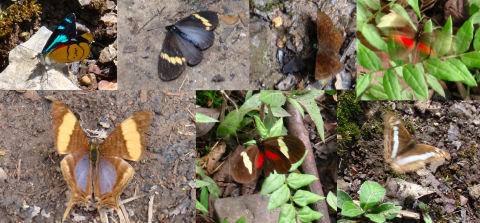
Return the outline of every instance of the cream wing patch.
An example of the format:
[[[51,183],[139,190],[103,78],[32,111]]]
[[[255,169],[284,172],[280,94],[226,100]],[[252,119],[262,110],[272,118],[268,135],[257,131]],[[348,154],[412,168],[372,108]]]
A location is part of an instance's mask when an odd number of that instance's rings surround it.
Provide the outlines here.
[[[278,137],[277,142],[280,148],[280,150],[284,156],[288,159],[290,159],[288,151],[288,147],[287,146],[283,140],[283,137]]]
[[[136,161],[139,160],[142,153],[141,136],[137,129],[137,125],[135,121],[131,118],[128,119],[121,123],[121,127],[122,135],[123,137],[126,142],[127,151],[131,158]]]
[[[67,152],[68,146],[70,142],[73,131],[77,122],[76,118],[75,117],[72,112],[67,112],[63,117],[61,125],[59,126],[57,138],[57,149],[60,154],[63,154]]]
[[[253,172],[253,165],[247,153],[245,152],[241,152],[242,160],[243,158],[243,163],[248,170],[249,174],[252,174]]]

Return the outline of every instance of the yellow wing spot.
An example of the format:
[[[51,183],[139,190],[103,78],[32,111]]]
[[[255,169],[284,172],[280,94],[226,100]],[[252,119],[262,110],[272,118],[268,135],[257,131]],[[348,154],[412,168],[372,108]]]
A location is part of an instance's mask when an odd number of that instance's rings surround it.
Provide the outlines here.
[[[203,25],[207,26],[205,28],[206,30],[210,30],[210,29],[212,25],[213,24],[210,24],[208,20],[197,14],[193,14],[194,16],[195,17],[201,21]]]
[[[247,153],[245,152],[241,152],[241,154],[239,155],[241,155],[243,159],[243,163],[248,170],[249,174],[252,174],[253,165]]]
[[[75,125],[77,121],[75,117],[72,112],[67,112],[64,116],[61,125],[59,126],[57,138],[57,149],[60,153],[64,153],[67,151],[68,147]]]
[[[141,139],[140,133],[137,131],[137,127],[136,122],[132,119],[130,118],[121,123],[121,128],[123,137],[126,143],[127,151],[130,156],[133,160],[137,160],[140,159],[141,154],[142,150]]]
[[[279,147],[280,145],[280,150],[282,153],[282,155],[283,153],[288,160],[289,158],[288,148],[287,146],[283,140],[283,137],[279,137],[277,140]]]
[[[160,55],[162,59],[164,59],[168,61],[169,63],[176,64],[178,63],[180,65],[184,63],[186,61],[184,57],[171,57],[167,54],[165,53],[161,53]]]

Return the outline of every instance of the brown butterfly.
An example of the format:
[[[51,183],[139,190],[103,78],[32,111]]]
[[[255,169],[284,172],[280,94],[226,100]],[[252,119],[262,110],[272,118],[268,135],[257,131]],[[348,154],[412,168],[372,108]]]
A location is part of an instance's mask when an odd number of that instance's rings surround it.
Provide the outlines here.
[[[297,162],[302,158],[305,153],[305,146],[301,140],[296,136],[286,136],[272,137],[262,141],[257,141],[257,145],[252,145],[248,147],[237,156],[233,158],[232,173],[234,180],[240,183],[248,183],[256,179],[263,169],[264,174],[268,176],[274,170],[282,174],[288,173],[292,164]]]
[[[438,163],[445,161],[445,159],[450,160],[450,154],[443,150],[427,144],[419,144],[417,140],[411,137],[401,120],[396,117],[391,113],[387,113],[384,117],[384,160],[392,166],[393,170],[399,173],[411,172],[424,167],[425,164],[433,162]]]
[[[338,73],[342,70],[342,65],[339,58],[338,53],[342,44],[343,40],[342,34],[335,28],[332,21],[329,16],[319,10],[317,12],[317,36],[319,44],[319,48],[317,52],[316,60],[315,77],[316,80],[328,78]]]
[[[71,192],[71,195],[68,206],[64,213],[63,220],[67,218],[71,208],[76,204],[83,203],[88,207],[93,195],[98,205],[98,210],[102,207],[110,207],[118,209],[118,203],[120,195],[127,186],[134,174],[134,170],[124,159],[137,161],[141,158],[146,146],[146,133],[149,129],[151,122],[151,117],[152,113],[149,111],[140,111],[124,121],[99,145],[93,144],[91,145],[74,114],[70,111],[66,105],[58,101],[53,102],[52,110],[54,133],[54,141],[59,154],[67,154],[61,162],[61,170],[67,184]]]

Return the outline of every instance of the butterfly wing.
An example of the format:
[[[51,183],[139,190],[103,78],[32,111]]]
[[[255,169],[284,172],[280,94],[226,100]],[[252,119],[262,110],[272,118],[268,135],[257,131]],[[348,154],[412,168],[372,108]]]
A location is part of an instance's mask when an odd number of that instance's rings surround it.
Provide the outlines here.
[[[54,133],[54,142],[56,147],[59,154],[68,154],[74,152],[84,151],[88,152],[90,149],[90,144],[85,134],[81,128],[79,123],[74,114],[70,111],[66,105],[59,101],[53,101],[52,104],[52,113]]]
[[[98,202],[98,210],[102,207],[107,207],[118,208],[119,197],[133,177],[135,171],[127,162],[120,158],[116,157],[100,157],[100,159],[98,160],[95,172],[94,187],[94,191],[95,197]]]
[[[256,170],[264,164],[261,156],[259,161],[260,150],[257,145],[251,145],[241,152],[235,155],[232,159],[232,167],[231,167],[233,179],[237,182],[245,184],[250,182],[257,178],[259,171]],[[260,166],[257,165],[260,160]]]
[[[410,135],[408,131],[404,126],[403,122],[391,113],[386,113],[384,117],[384,158],[385,162],[389,163],[405,150],[408,146],[411,141]]]
[[[186,58],[186,62],[191,66],[198,65],[196,64],[200,63],[203,58],[203,55],[201,51],[190,42],[186,40],[176,33],[174,33],[173,36],[178,47],[181,51],[183,56]]]
[[[134,161],[138,161],[142,156],[146,148],[146,133],[150,128],[152,112],[144,110],[136,113],[127,119],[122,122],[104,141],[98,148],[101,157],[113,157],[115,156]]]
[[[285,157],[288,161],[288,162],[292,164],[297,162],[304,156],[305,152],[305,146],[303,142],[299,138],[294,136],[286,135],[287,136],[282,136],[269,138],[263,141],[262,140],[262,145],[265,150],[267,158],[269,158],[269,154],[267,151],[271,152],[279,156]],[[278,159],[272,155],[273,158]]]
[[[438,163],[443,162],[451,158],[449,153],[443,150],[430,145],[422,144],[416,144],[414,147],[403,153],[397,157],[392,161],[391,165],[394,170],[399,173],[411,172],[424,167],[428,163]]]
[[[317,36],[319,43],[319,49],[317,52],[315,74],[315,79],[323,79],[328,77],[341,71],[342,67],[339,56],[337,55],[343,41],[341,33],[335,28],[333,23],[329,16],[319,10],[317,12]]]
[[[68,42],[76,37],[76,17],[74,13],[72,13],[67,15],[61,23],[54,31],[47,41],[42,51],[42,54],[45,55],[50,52],[58,46]]]
[[[168,31],[164,40],[161,52],[159,56],[158,73],[161,80],[166,81],[170,81],[178,78],[185,69],[186,63],[186,59],[183,55],[181,50],[177,44],[175,35],[179,35],[172,31]]]
[[[195,13],[183,19],[174,25],[180,32],[185,34],[181,36],[186,39],[202,50],[206,49],[213,45],[214,37],[212,30],[214,30],[218,24],[218,16],[216,12],[208,11],[201,12]]]

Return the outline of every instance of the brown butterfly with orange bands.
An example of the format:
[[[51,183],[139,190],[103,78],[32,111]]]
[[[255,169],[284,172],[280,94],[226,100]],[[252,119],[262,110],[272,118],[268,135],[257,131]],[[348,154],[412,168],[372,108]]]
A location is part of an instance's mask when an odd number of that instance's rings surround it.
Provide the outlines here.
[[[329,16],[319,10],[317,12],[317,36],[319,47],[316,58],[315,78],[316,80],[328,78],[338,73],[342,70],[342,65],[339,58],[338,53],[342,44],[343,40],[342,34],[335,28],[332,21]]]
[[[292,164],[297,162],[302,158],[305,153],[305,146],[301,140],[298,137],[286,135],[288,136],[281,136],[268,138],[262,141],[257,140],[257,144],[248,147],[237,156],[233,157],[232,176],[237,182],[246,184],[256,179],[263,169],[264,174],[267,176],[275,170],[279,173],[282,174],[288,173]]]
[[[141,111],[136,113],[129,118],[125,120],[99,145],[93,144],[91,145],[74,114],[70,111],[66,105],[58,101],[53,101],[52,111],[55,145],[59,154],[67,154],[61,162],[61,170],[67,184],[71,192],[71,195],[68,206],[64,213],[63,220],[67,218],[71,208],[76,204],[83,203],[88,207],[93,195],[98,205],[98,210],[102,207],[110,207],[118,209],[118,203],[120,195],[127,186],[134,174],[134,170],[124,159],[135,161],[140,160],[146,148],[146,133],[150,128],[152,112],[148,111]]]

